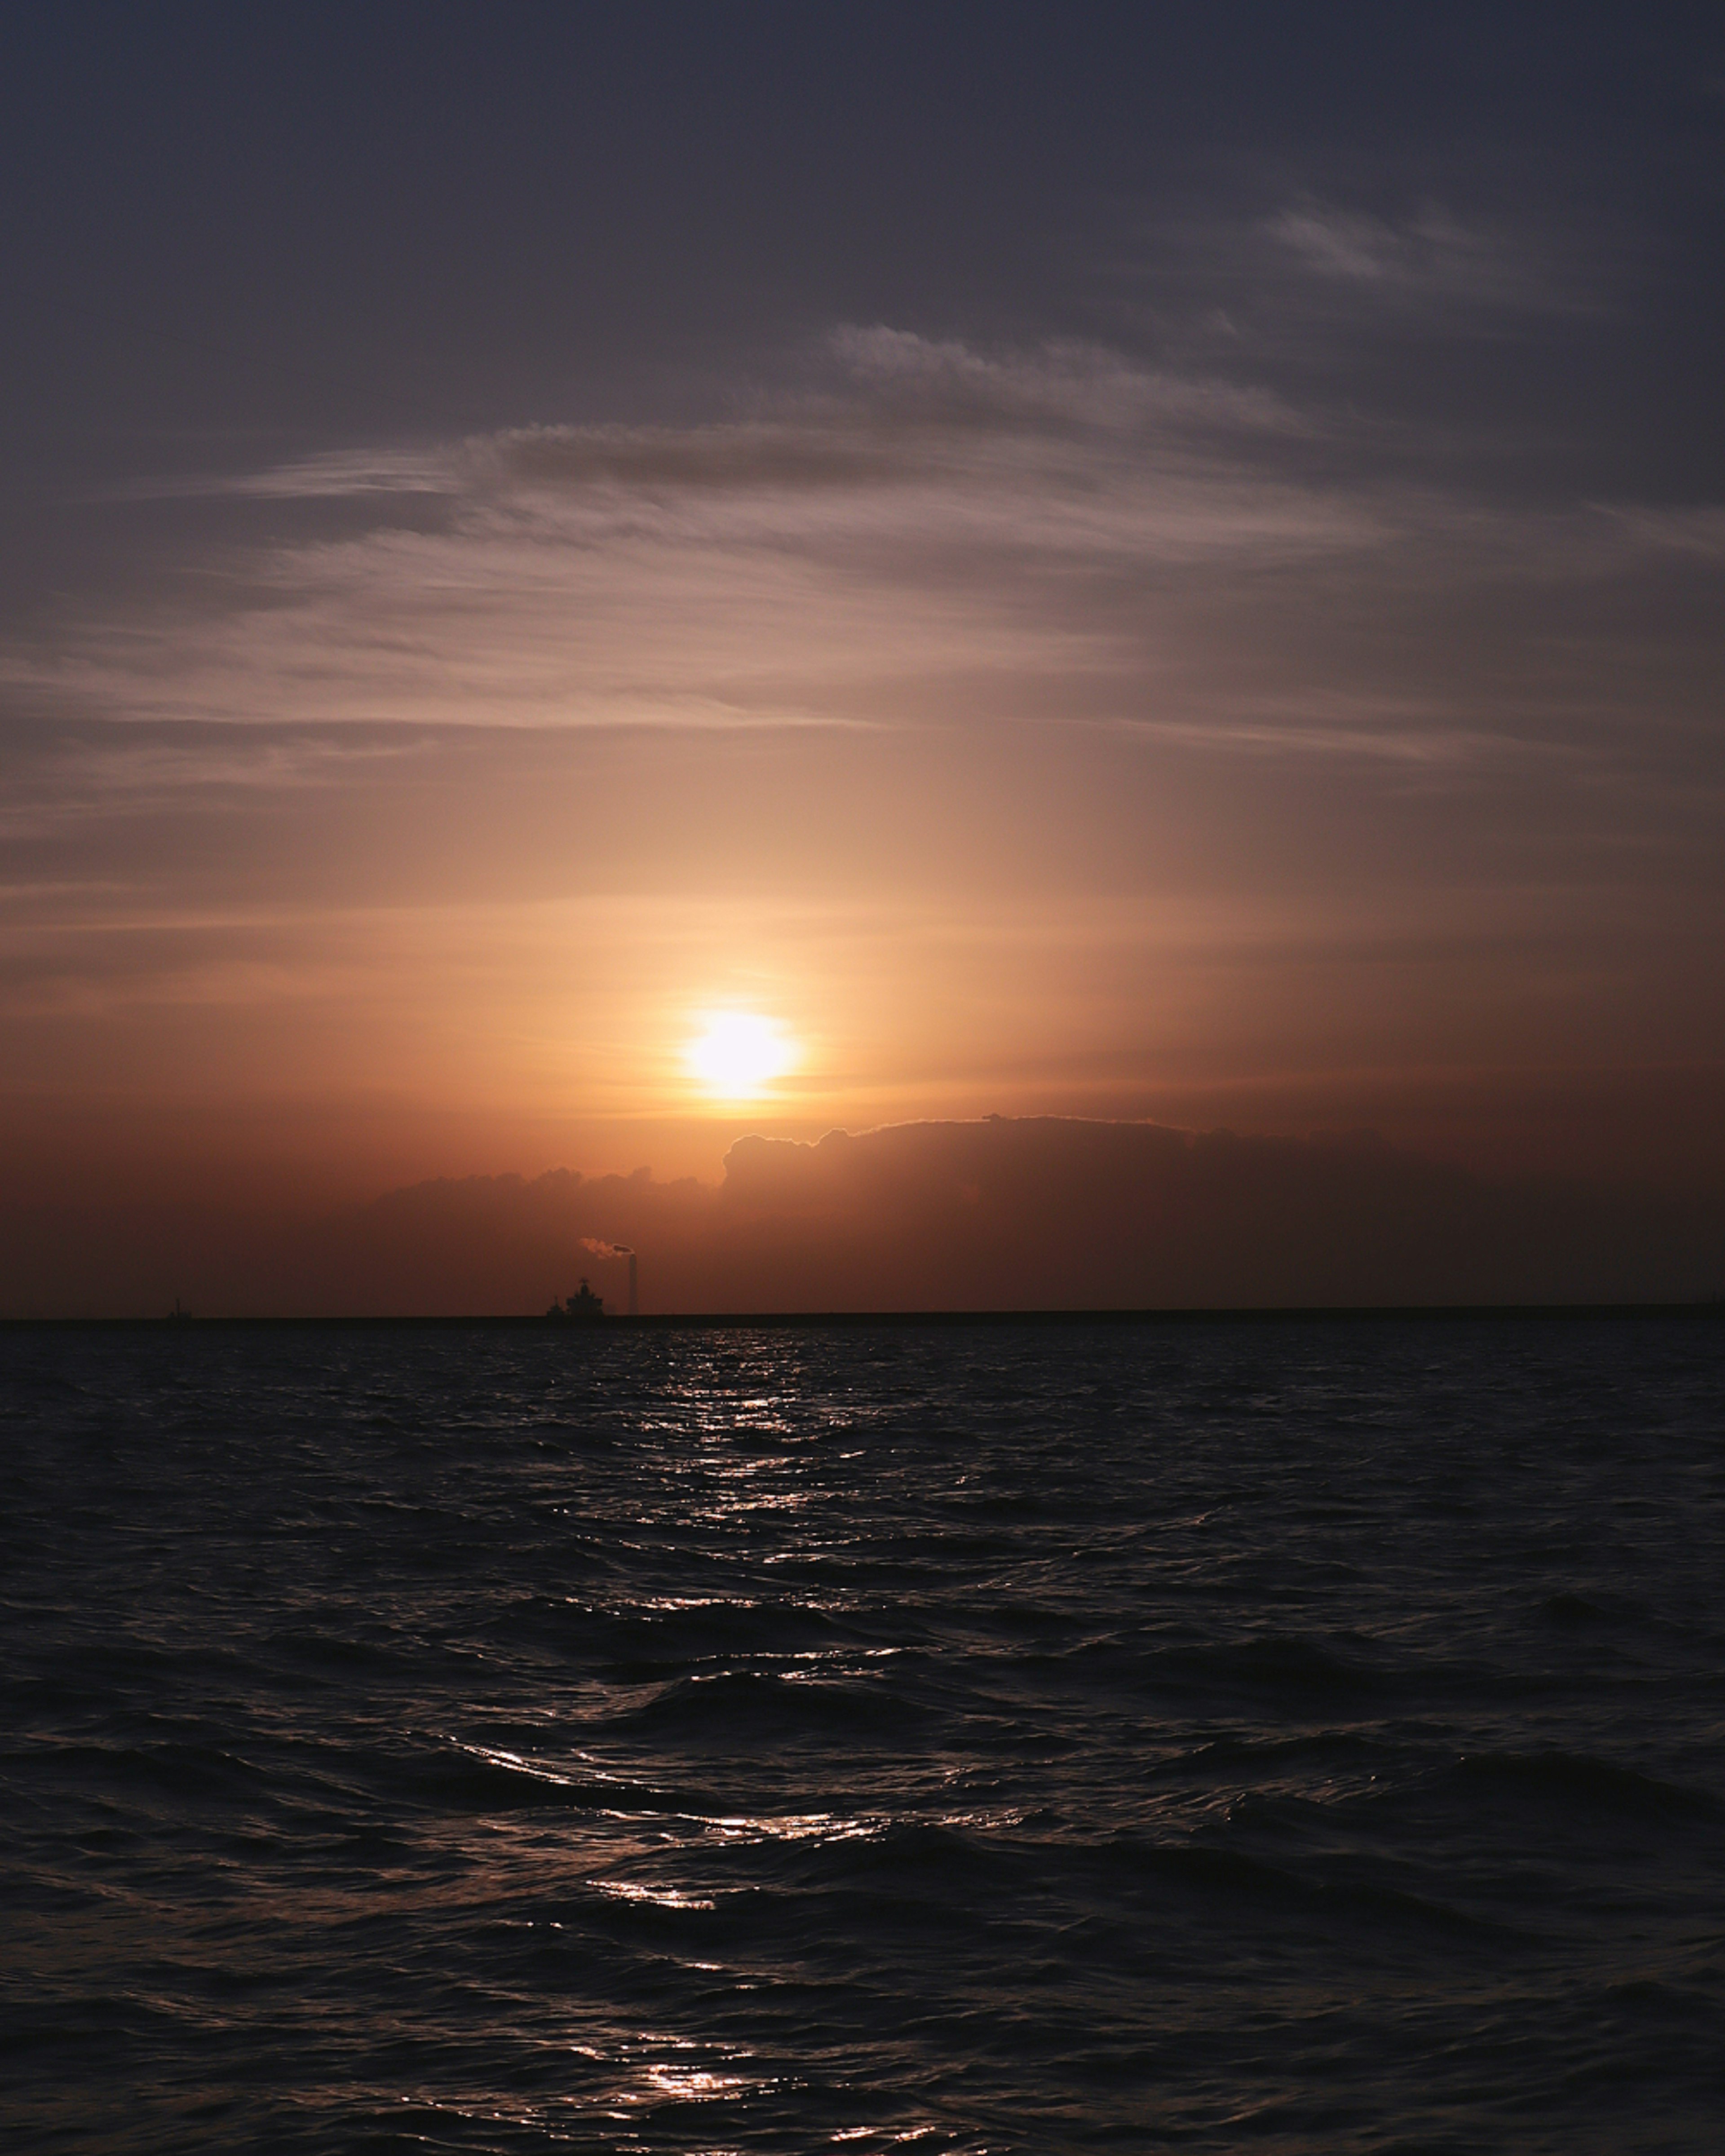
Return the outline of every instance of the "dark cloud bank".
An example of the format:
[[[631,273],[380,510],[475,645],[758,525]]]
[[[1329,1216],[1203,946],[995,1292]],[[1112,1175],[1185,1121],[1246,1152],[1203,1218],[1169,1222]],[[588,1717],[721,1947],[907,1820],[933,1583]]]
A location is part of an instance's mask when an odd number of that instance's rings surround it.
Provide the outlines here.
[[[1363,1138],[1321,1140],[1189,1132],[1149,1124],[996,1118],[980,1122],[911,1124],[803,1144],[749,1137],[732,1148],[721,1183],[572,1173],[427,1181],[311,1224],[140,1210],[15,1212],[7,1232],[0,1292],[7,1314],[157,1312],[178,1294],[202,1314],[485,1313],[538,1311],[586,1272],[619,1306],[622,1266],[588,1253],[583,1240],[629,1244],[639,1251],[644,1311],[1096,1307],[1695,1298],[1725,1286],[1725,1194],[1659,1199],[1554,1182],[1495,1182]]]

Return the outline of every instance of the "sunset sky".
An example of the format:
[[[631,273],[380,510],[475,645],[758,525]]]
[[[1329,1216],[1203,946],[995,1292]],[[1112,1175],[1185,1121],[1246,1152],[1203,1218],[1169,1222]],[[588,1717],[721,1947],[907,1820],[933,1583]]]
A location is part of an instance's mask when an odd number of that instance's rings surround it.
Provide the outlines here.
[[[0,1050],[8,1202],[355,1203],[417,1178],[551,1170],[716,1178],[734,1139],[993,1115],[1122,1119],[1299,1137],[1359,1131],[1482,1174],[1547,1173],[1669,1192],[1724,1186],[1725,29],[1703,7],[748,6],[14,8],[0,54],[4,496],[0,512]]]

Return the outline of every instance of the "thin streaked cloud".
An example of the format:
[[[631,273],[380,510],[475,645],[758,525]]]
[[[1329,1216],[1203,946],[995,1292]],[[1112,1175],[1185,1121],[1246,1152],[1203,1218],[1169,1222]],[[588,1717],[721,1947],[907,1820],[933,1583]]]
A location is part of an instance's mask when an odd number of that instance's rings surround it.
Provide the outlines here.
[[[1377,470],[1372,429],[1352,444],[1270,390],[1149,368],[1093,344],[988,350],[893,328],[836,331],[814,375],[784,386],[772,412],[744,423],[512,429],[419,450],[330,453],[197,487],[240,499],[341,505],[344,529],[270,542],[235,536],[188,561],[181,597],[80,619],[0,660],[0,677],[37,709],[92,718],[264,727],[414,726],[752,729],[1132,719],[1162,737],[1319,755],[1342,750],[1452,763],[1574,693],[1573,665],[1558,654],[1547,696],[1528,649],[1491,686],[1455,677],[1447,621],[1458,594],[1491,586],[1548,595],[1632,577],[1651,555],[1717,558],[1722,511],[1581,503],[1536,510]],[[1288,232],[1335,274],[1391,280],[1426,273],[1373,224],[1307,222]],[[1357,627],[1374,604],[1399,627],[1393,678],[1362,678],[1386,664]],[[1409,701],[1403,675],[1425,648],[1450,687]],[[409,495],[439,499],[431,525],[401,521],[388,505]],[[1446,228],[1420,244],[1470,259]],[[1286,726],[1241,706],[1301,712]]]

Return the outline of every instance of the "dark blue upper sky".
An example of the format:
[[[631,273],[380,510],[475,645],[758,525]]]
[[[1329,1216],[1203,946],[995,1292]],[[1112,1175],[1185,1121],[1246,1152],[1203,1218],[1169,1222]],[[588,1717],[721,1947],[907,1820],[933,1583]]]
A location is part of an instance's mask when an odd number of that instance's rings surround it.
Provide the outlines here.
[[[1661,494],[1717,484],[1725,33],[1706,7],[1020,6],[980,5],[58,7],[9,10],[0,76],[7,465],[31,494],[73,473],[157,467],[165,459],[255,454],[260,433],[289,442],[701,408],[752,358],[834,321],[913,322],[924,334],[1021,341],[1076,333],[1155,353],[1214,307],[1251,326],[1277,295],[1222,234],[1305,195],[1394,223],[1434,203],[1462,222],[1512,223],[1577,283],[1633,293],[1635,303],[1428,364],[1428,341],[1279,342],[1276,368],[1316,370],[1365,401],[1445,398],[1507,426],[1573,418],[1569,456],[1635,460]]]

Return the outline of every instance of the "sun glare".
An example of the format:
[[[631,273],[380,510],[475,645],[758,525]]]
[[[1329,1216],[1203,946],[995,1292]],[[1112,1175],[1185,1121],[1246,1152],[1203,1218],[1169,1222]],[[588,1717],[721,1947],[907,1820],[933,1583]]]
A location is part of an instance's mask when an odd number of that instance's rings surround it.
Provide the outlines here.
[[[701,1022],[704,1029],[689,1045],[685,1054],[690,1068],[703,1086],[716,1096],[732,1099],[752,1096],[793,1067],[798,1059],[795,1048],[775,1021],[752,1014],[728,1012],[706,1014]]]

